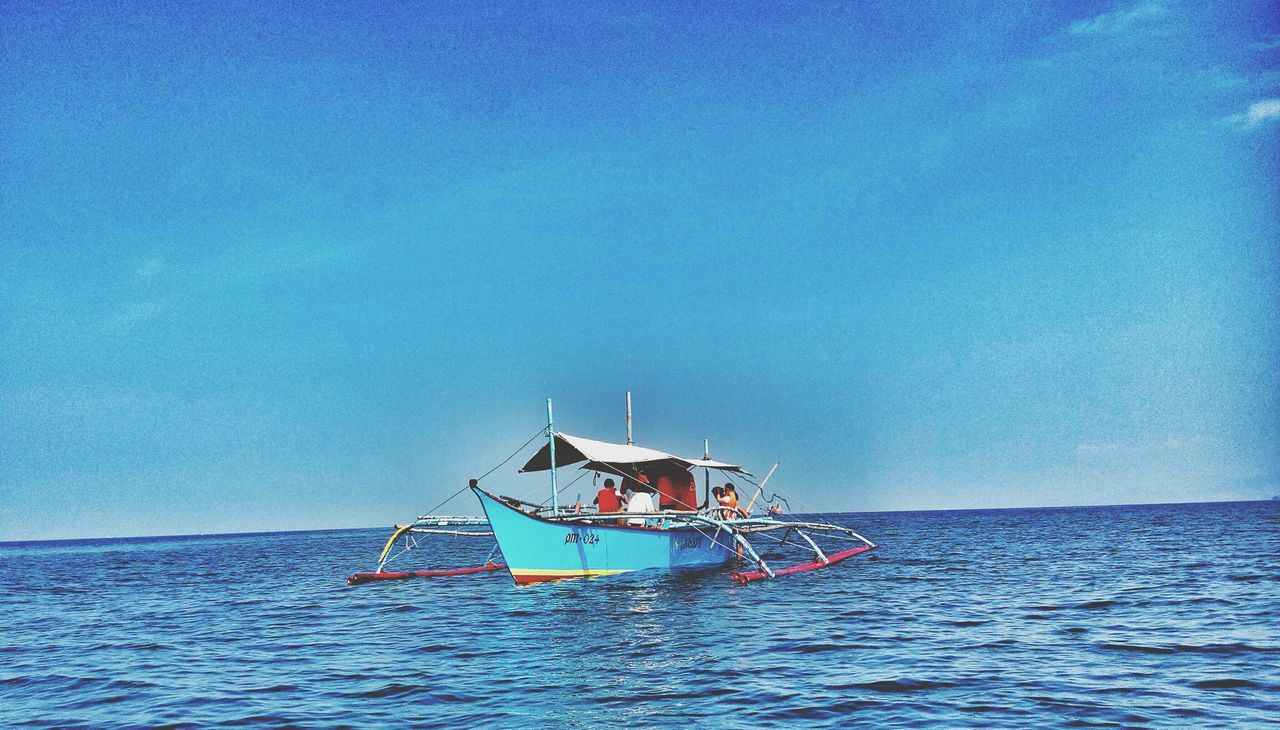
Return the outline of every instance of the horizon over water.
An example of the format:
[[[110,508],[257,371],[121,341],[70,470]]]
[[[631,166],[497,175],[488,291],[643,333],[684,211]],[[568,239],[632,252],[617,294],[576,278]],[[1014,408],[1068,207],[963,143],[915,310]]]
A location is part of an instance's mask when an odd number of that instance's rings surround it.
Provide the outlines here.
[[[347,587],[345,576],[371,566],[388,533],[385,528],[0,542],[0,726],[80,727],[333,726],[585,726],[600,725],[753,727],[878,725],[894,727],[955,726],[1262,725],[1280,718],[1280,501],[848,513],[830,516],[879,544],[877,550],[828,569],[740,587],[729,581],[730,567],[676,573],[648,572],[517,588],[505,572]],[[492,541],[429,536],[433,552],[412,567],[479,565]]]
[[[129,535],[104,535],[77,537],[33,538],[0,540],[0,547],[102,541],[154,540],[205,537],[235,537],[262,536],[386,529],[388,525],[367,525],[362,526],[328,527],[192,533],[164,533]],[[1115,503],[1069,505],[920,508],[814,513],[806,511],[789,512],[788,516],[811,514],[856,516],[884,514],[916,513],[975,512],[1032,510],[1063,510],[1105,508],[1243,504],[1280,501],[1280,494],[1270,499],[1252,499],[1160,502]],[[474,512],[480,514],[478,507]]]

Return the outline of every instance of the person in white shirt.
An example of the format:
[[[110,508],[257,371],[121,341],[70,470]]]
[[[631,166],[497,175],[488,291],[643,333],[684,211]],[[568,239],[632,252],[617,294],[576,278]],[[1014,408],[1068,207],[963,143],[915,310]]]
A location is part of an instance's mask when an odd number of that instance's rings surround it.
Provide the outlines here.
[[[630,513],[640,512],[640,513],[656,511],[651,494],[647,486],[637,485],[637,489],[632,494],[626,505],[626,511]],[[642,518],[630,518],[627,524],[634,525],[644,525],[647,521]]]

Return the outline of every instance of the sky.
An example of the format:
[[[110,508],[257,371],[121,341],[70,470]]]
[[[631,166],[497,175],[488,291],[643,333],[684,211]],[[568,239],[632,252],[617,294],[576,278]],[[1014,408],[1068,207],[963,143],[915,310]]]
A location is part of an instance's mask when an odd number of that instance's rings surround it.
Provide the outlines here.
[[[625,391],[634,392],[636,442],[685,455],[711,454],[763,473],[781,463],[768,487],[810,510],[861,511],[1265,499],[1280,493],[1280,14],[1275,2],[611,3],[33,3],[0,1],[0,540],[376,526],[408,521],[491,468],[545,426],[545,398],[554,398],[557,428],[575,435],[623,441]],[[518,458],[485,480],[497,492],[542,498],[547,476],[515,474]],[[479,506],[464,496],[443,511],[473,514]]]

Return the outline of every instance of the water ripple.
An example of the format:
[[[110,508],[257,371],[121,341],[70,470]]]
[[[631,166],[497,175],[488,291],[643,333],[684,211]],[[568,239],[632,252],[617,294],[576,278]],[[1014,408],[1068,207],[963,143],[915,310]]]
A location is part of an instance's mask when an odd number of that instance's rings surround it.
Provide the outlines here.
[[[1009,726],[1261,725],[1280,714],[1280,622],[1275,611],[1280,504],[1242,504],[850,515],[848,523],[882,544],[875,554],[831,569],[739,588],[728,579],[729,568],[677,574],[641,574],[520,588],[503,573],[348,588],[342,578],[368,563],[386,537],[382,530],[0,546],[0,726],[63,727],[375,727],[564,726],[892,727]],[[489,548],[444,536],[434,542],[438,565],[480,564]],[[175,565],[161,581],[138,565]]]

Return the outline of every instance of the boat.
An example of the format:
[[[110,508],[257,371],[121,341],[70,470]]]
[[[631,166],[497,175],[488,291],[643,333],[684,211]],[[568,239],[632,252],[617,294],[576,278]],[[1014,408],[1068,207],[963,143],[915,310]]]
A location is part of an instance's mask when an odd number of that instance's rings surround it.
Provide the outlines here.
[[[555,430],[551,401],[547,400],[547,424],[526,445],[543,436],[546,440],[520,469],[519,473],[549,472],[550,497],[539,503],[494,493],[473,479],[449,499],[470,491],[479,502],[484,517],[425,514],[410,524],[397,526],[380,554],[376,570],[348,577],[349,585],[421,577],[443,577],[506,570],[517,585],[614,575],[645,570],[677,570],[738,564],[729,577],[741,584],[826,568],[874,549],[876,545],[847,527],[820,520],[783,516],[779,494],[762,499],[777,464],[759,482],[740,465],[711,459],[705,439],[702,457],[688,458],[635,444],[631,432],[630,392],[627,396],[627,442],[613,443],[563,433]],[[493,538],[495,544],[483,566],[419,570],[387,570],[390,560],[420,547],[416,535],[439,534]],[[656,506],[645,498],[634,502],[651,508],[594,512],[583,509],[580,497],[572,507],[561,507],[559,476],[564,468],[577,466],[581,475],[620,481],[624,489],[658,496]],[[756,487],[745,507],[715,500],[709,476],[712,472]],[[777,569],[770,562],[786,548],[802,551],[808,559]],[[843,544],[843,549],[821,548],[818,538]],[[699,504],[696,475],[702,474],[704,497]],[[767,541],[771,552],[759,548]],[[510,461],[519,451],[486,475]]]

